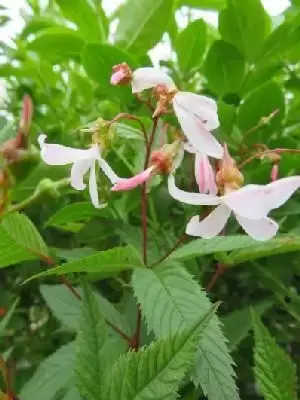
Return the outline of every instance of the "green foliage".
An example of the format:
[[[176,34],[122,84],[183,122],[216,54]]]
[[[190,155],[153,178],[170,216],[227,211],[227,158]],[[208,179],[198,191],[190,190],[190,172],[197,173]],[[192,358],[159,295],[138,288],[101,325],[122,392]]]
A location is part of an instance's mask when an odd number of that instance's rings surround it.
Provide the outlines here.
[[[181,70],[184,73],[194,69],[194,68],[199,66],[203,57],[206,48],[207,42],[207,38],[206,25],[202,18],[193,22],[186,27],[177,37],[175,45],[178,58],[178,62]]]
[[[23,214],[13,213],[7,215],[2,221],[0,227],[1,246],[0,259],[0,266],[4,267],[26,260],[47,257],[48,253],[47,247],[33,223]]]
[[[255,365],[254,369],[255,375],[260,391],[266,400],[290,400],[297,399],[296,390],[297,380],[295,367],[289,357],[276,343],[268,331],[261,322],[258,316],[253,311],[252,315],[255,338],[255,344],[254,353]]]
[[[245,74],[245,62],[243,57],[234,46],[223,41],[215,41],[209,50],[204,65],[204,69],[209,85],[214,92],[221,96],[227,93],[239,93]]]
[[[104,318],[99,309],[99,306],[90,288],[86,285],[84,285],[84,294],[79,323],[79,329],[76,342],[77,352],[75,364],[75,378],[78,389],[82,397],[93,400],[97,400],[101,391],[100,379],[105,361],[102,357],[101,351],[107,339],[107,335]]]
[[[116,34],[116,41],[122,45],[133,53],[138,52],[142,53],[152,48],[161,38],[167,27],[169,21],[172,14],[174,1],[172,0],[128,0],[120,12],[120,22],[119,22]],[[131,17],[134,10],[134,18]]]
[[[178,264],[168,263],[157,266],[153,269],[135,270],[133,277],[133,283],[135,294],[142,308],[149,329],[154,331],[157,337],[164,337],[193,324],[198,319],[210,308],[210,301],[206,295],[188,272]],[[215,315],[207,328],[205,334],[200,343],[196,356],[192,374],[196,385],[200,385],[210,399],[238,399],[237,389],[233,378],[234,374],[232,366],[233,362],[229,353],[226,342],[221,330],[219,319]],[[158,302],[153,310],[153,297]]]
[[[168,336],[141,350],[137,353],[130,352],[119,360],[114,367],[111,375],[107,377],[104,388],[102,398],[109,400],[119,399],[122,400],[132,400],[153,399],[154,397],[158,399],[175,399],[178,384],[183,377],[189,366],[192,360],[199,341],[200,336],[213,316],[217,306],[213,306],[197,323],[190,327],[178,332],[172,336]]]
[[[60,390],[69,388],[73,379],[73,375],[72,368],[74,359],[75,347],[75,343],[72,342],[62,347],[43,361],[38,367],[35,373],[22,389],[19,397],[25,400],[30,400],[34,397],[50,400],[54,399],[57,394]]]
[[[87,40],[92,41],[97,41],[101,40],[105,38],[105,33],[104,28],[100,25],[96,13],[90,5],[88,0],[78,0],[72,1],[72,5],[68,0],[56,0],[57,3],[62,11],[63,15],[68,19],[76,24],[79,29],[80,34]]]
[[[227,8],[221,11],[219,18],[219,29],[223,39],[236,46],[249,62],[254,61],[260,55],[264,43],[264,39],[269,30],[270,23],[262,5],[260,0],[245,0],[241,2],[238,0],[229,0]]]
[[[0,338],[5,335],[4,334],[5,330],[9,324],[10,321],[19,303],[19,299],[16,299],[12,304],[7,312],[5,316],[0,322]]]

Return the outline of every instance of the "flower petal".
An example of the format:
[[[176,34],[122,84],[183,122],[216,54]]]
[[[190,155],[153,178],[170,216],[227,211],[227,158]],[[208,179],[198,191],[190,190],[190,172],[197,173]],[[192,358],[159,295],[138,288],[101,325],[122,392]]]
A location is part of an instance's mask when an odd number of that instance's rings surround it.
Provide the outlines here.
[[[202,120],[205,126],[209,131],[218,128],[220,124],[218,119],[217,108],[217,103],[213,99],[203,96],[188,92],[178,92],[176,96],[176,101],[180,104],[187,110],[192,113],[196,116],[201,120]]]
[[[71,185],[74,189],[79,190],[83,190],[87,187],[83,180],[85,173],[91,168],[93,161],[92,159],[86,159],[84,160],[80,160],[75,162],[72,167],[71,170]]]
[[[199,236],[204,238],[209,239],[214,237],[220,233],[224,227],[232,211],[227,207],[223,205],[220,205],[205,218],[201,221],[199,221],[199,216],[195,216],[191,219],[186,228],[186,234],[193,236]]]
[[[289,177],[278,180],[267,185],[247,185],[237,191],[231,193],[222,197],[222,202],[230,208],[236,213],[243,217],[254,220],[258,220],[266,217],[271,210],[279,207],[287,201],[291,196],[300,186],[300,176],[296,176],[294,177]]]
[[[192,205],[216,205],[220,204],[220,199],[216,196],[211,195],[187,192],[180,189],[176,187],[175,182],[175,177],[171,174],[168,178],[168,189],[171,196],[175,199],[184,203]]]
[[[160,84],[164,85],[170,90],[174,89],[175,85],[173,81],[166,73],[159,69],[150,67],[146,67],[144,68],[139,68],[133,72],[132,79],[132,93],[139,93],[146,89],[152,88]]]
[[[102,157],[98,156],[97,160],[98,160],[99,165],[104,174],[105,174],[112,184],[114,184],[118,182],[121,178],[117,175],[115,173],[109,165]]]
[[[222,158],[223,154],[223,149],[220,144],[209,131],[201,119],[194,114],[189,111],[188,108],[177,102],[177,94],[173,101],[173,107],[182,129],[185,135],[190,143],[195,149],[201,153],[206,154],[212,157],[217,158]]]
[[[208,157],[198,152],[195,155],[195,178],[197,183],[199,187],[199,193],[207,193],[215,195],[217,194],[218,190],[215,180],[214,172],[211,164]]]
[[[100,207],[98,193],[96,175],[96,162],[95,159],[92,163],[90,172],[89,181],[89,191],[92,203],[96,209]]]
[[[187,142],[185,142],[184,145],[184,150],[188,152],[189,153],[194,154],[198,153],[197,152],[191,144]]]
[[[38,141],[41,148],[41,157],[46,164],[53,165],[63,165],[73,163],[79,160],[94,158],[98,155],[98,146],[94,146],[89,149],[77,149],[57,144],[50,144],[46,143],[47,136],[43,134],[38,137]]]
[[[124,191],[131,190],[135,188],[139,185],[149,180],[154,169],[153,165],[151,167],[132,177],[127,179],[121,179],[113,186],[111,190],[114,191]]]
[[[260,241],[264,241],[269,239],[276,235],[279,227],[277,223],[273,219],[266,217],[259,220],[252,220],[236,215],[237,220],[247,234],[255,239]]]

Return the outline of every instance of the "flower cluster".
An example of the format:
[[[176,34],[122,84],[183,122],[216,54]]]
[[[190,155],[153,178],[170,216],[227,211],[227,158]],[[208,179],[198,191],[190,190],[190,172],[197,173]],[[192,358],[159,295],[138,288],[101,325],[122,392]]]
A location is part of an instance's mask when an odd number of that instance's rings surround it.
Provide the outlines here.
[[[168,174],[168,191],[173,198],[184,203],[197,206],[211,206],[211,213],[201,220],[198,214],[187,223],[186,231],[187,235],[212,238],[222,231],[232,212],[236,219],[246,233],[257,240],[266,240],[274,236],[278,230],[278,224],[268,216],[269,212],[285,203],[300,186],[300,176],[289,177],[277,180],[273,176],[273,182],[266,185],[256,185],[250,184],[243,186],[244,178],[229,153],[226,145],[222,146],[211,133],[219,126],[216,101],[207,97],[192,93],[179,91],[171,78],[161,70],[149,67],[132,71],[127,64],[123,63],[114,67],[111,79],[111,85],[131,85],[133,93],[139,96],[145,90],[152,89],[156,104],[152,117],[155,121],[173,109],[183,133],[182,138],[164,146],[160,149],[152,152],[145,170],[130,178],[119,178],[102,156],[104,149],[103,143],[96,134],[90,148],[86,150],[72,148],[46,142],[46,135],[40,135],[39,140],[42,160],[51,165],[72,164],[71,175],[71,186],[78,190],[83,190],[86,186],[83,180],[84,175],[89,171],[89,190],[92,202],[96,208],[99,202],[96,178],[96,165],[102,170],[112,184],[112,191],[121,191],[130,190],[150,180],[154,174]],[[184,151],[193,155],[195,160],[194,166],[195,178],[199,189],[198,193],[184,191],[176,186],[175,173],[183,159]],[[216,159],[213,167],[209,157]],[[102,125],[108,127],[109,123]]]

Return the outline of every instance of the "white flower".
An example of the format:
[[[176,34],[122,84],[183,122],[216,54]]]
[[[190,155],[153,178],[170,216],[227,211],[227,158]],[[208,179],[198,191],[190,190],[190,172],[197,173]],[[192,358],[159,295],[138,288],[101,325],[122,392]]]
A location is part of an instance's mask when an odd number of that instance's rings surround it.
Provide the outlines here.
[[[216,102],[210,98],[188,92],[183,92],[177,91],[174,82],[169,76],[159,69],[147,67],[148,68],[139,68],[132,73],[132,93],[139,93],[146,89],[154,87],[158,85],[164,85],[169,92],[176,91],[172,98],[172,103],[174,111],[178,119],[184,133],[191,145],[199,152],[215,158],[222,158],[223,152],[222,147],[210,132],[210,130],[216,129],[219,125]]]
[[[196,205],[218,205],[207,217],[200,221],[198,216],[193,216],[186,228],[186,233],[192,236],[199,236],[205,238],[210,238],[214,237],[220,233],[224,227],[232,211],[238,222],[246,233],[257,240],[267,240],[274,236],[277,232],[279,227],[277,223],[267,216],[271,210],[278,208],[285,203],[300,186],[300,176],[289,177],[281,179],[266,185],[246,185],[240,189],[220,197],[212,195],[184,192],[176,187],[174,175],[169,175],[168,184],[169,191],[172,197],[187,204]]]
[[[77,149],[57,144],[50,144],[46,143],[47,135],[42,134],[37,138],[41,149],[41,157],[44,161],[46,163],[50,165],[61,165],[72,164],[71,175],[71,186],[77,190],[83,190],[87,187],[83,180],[85,174],[90,170],[89,181],[89,191],[92,203],[95,207],[99,207],[99,201],[96,177],[96,160],[101,169],[108,178],[112,184],[117,183],[120,179],[114,172],[105,160],[101,156],[101,150],[99,146],[95,144],[91,148],[86,150],[82,149]]]

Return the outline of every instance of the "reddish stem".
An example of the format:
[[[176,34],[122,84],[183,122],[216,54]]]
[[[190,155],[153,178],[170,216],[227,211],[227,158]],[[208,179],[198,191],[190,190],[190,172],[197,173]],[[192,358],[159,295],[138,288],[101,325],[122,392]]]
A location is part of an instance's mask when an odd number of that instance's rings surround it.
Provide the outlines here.
[[[219,263],[217,264],[217,268],[214,275],[212,277],[206,288],[207,291],[210,291],[213,287],[217,281],[223,274],[227,269],[227,267],[225,264]]]
[[[151,264],[150,267],[152,268],[161,263],[166,259],[182,244],[187,238],[186,234],[183,234],[177,241],[172,248],[167,251],[164,256],[163,256],[158,260]]]
[[[148,260],[147,253],[147,240],[148,236],[147,225],[147,205],[148,201],[147,190],[147,186],[145,182],[141,189],[141,215],[142,227],[143,249],[143,260],[146,267]],[[153,144],[158,123],[158,117],[153,119],[153,123],[151,133],[148,141],[146,144],[146,152],[144,166],[145,170],[148,166],[150,158],[152,144]],[[134,336],[132,340],[133,344],[133,350],[138,351],[140,340],[142,317],[141,310],[139,304],[138,306],[137,315],[136,328]]]
[[[139,123],[144,136],[144,138],[147,145],[148,143],[147,132],[145,126],[141,120],[136,116],[130,114],[124,113],[120,113],[113,119],[108,123],[111,124],[118,121],[120,119],[126,119],[135,121]]]
[[[291,149],[281,148],[277,148],[275,149],[271,149],[264,151],[258,152],[253,155],[242,162],[238,167],[240,169],[255,159],[258,158],[262,157],[268,154],[276,153],[278,154],[287,153],[296,154],[300,153],[300,149]]]

